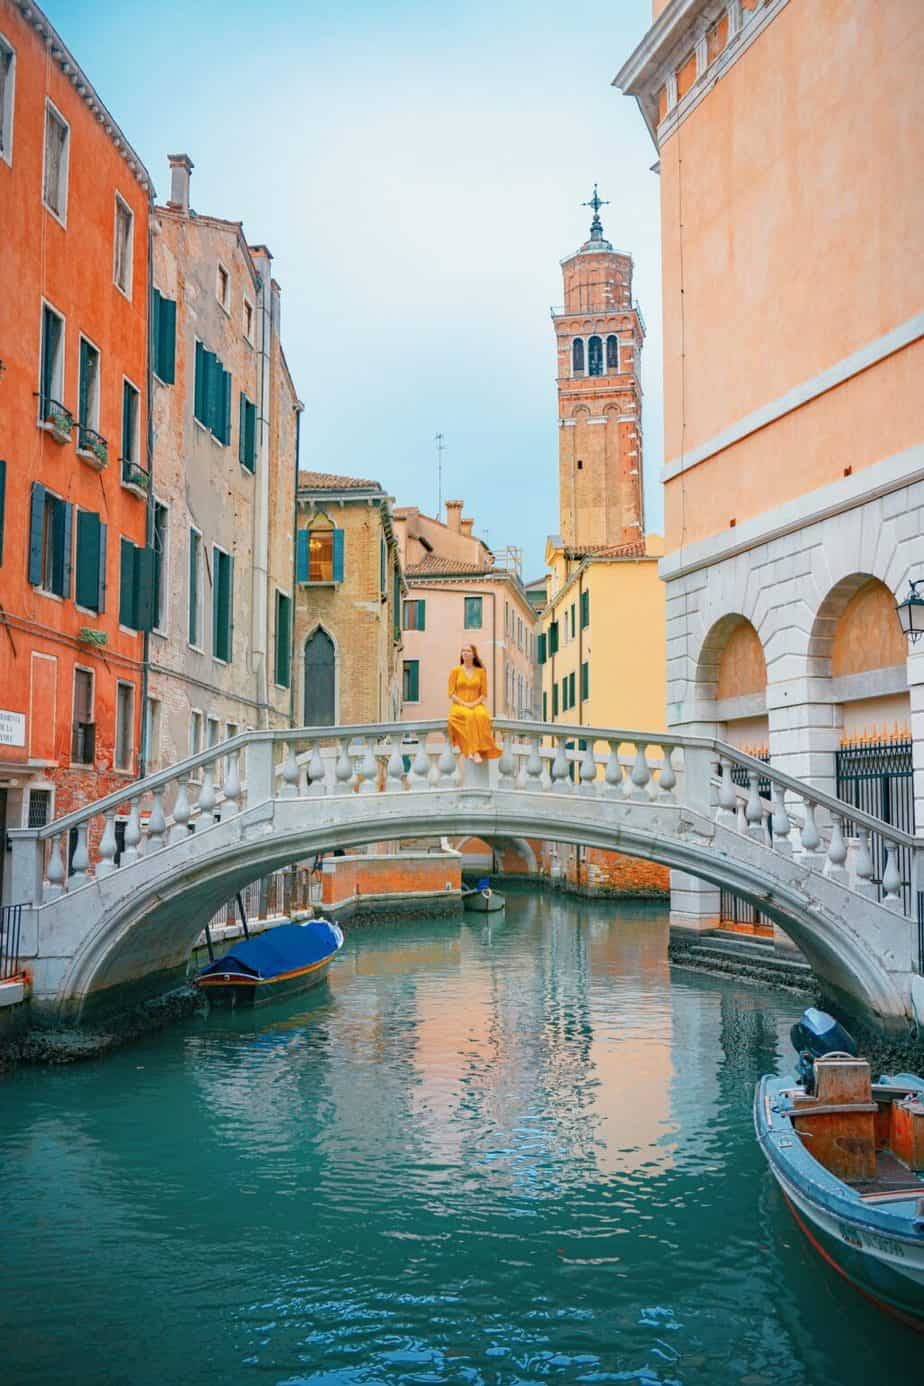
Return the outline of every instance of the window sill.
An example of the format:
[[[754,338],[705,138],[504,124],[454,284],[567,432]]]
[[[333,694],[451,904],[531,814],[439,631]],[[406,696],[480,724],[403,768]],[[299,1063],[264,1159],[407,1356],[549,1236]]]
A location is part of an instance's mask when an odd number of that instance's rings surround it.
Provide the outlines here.
[[[89,450],[76,447],[76,456],[83,461],[94,470],[99,472],[108,467],[108,458],[104,460],[99,458],[98,455]]]
[[[110,773],[123,777],[127,780],[130,780],[134,778],[134,773],[132,769],[128,769],[121,767],[112,766]]]
[[[118,283],[115,279],[113,283],[118,292],[125,298],[128,303],[132,303],[132,297],[131,288],[127,289]]]
[[[239,463],[241,471],[252,477],[255,477],[255,464],[251,466],[243,462]]]
[[[341,585],[340,581],[331,578],[331,579],[310,580],[297,582],[297,586],[304,587],[335,587]]]
[[[42,198],[42,206],[63,229],[67,230],[66,211],[63,215],[57,211]]]
[[[55,601],[63,603],[64,599],[63,595],[54,592],[39,585],[32,584],[32,590],[37,594]]]
[[[39,419],[37,422],[37,426],[40,430],[49,434],[55,442],[63,446],[69,444],[73,438],[73,427],[67,432],[57,428],[52,422]]]
[[[123,489],[129,492],[139,499],[145,501],[147,498],[148,493],[146,488],[134,484],[123,480],[120,484]]]

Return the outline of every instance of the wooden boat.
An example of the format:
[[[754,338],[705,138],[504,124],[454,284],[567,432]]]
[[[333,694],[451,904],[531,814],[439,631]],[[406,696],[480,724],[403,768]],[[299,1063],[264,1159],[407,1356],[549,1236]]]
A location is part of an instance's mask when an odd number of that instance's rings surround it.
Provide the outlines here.
[[[256,1005],[309,988],[323,980],[335,955],[343,945],[343,932],[337,924],[324,920],[313,920],[303,923],[283,924],[254,937],[239,942],[225,955],[209,963],[197,976],[196,984],[213,1004]]]
[[[754,1118],[758,1140],[796,1222],[823,1259],[869,1299],[911,1327],[924,1332],[924,1079],[908,1073],[871,1081],[869,1062],[857,1056],[852,1040],[831,1016],[811,1008],[791,1032],[800,1057],[797,1075],[789,1078],[766,1076],[759,1081],[755,1097]]]
[[[487,878],[482,878],[477,882],[477,887],[463,892],[462,897],[463,908],[467,911],[482,913],[492,913],[502,910],[505,906],[505,897],[498,892],[491,889]]]

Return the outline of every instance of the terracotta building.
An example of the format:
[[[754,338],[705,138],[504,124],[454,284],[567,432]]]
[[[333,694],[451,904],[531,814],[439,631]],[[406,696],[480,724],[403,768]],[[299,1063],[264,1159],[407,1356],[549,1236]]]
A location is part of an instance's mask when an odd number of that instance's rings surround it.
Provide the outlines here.
[[[666,554],[659,565],[667,586],[668,717],[671,728],[721,737],[765,753],[776,766],[913,830],[924,827],[924,655],[907,647],[893,609],[924,561],[924,262],[919,252],[924,216],[924,105],[918,73],[924,49],[924,8],[915,0],[878,4],[822,0],[658,0],[651,26],[614,81],[637,101],[658,152],[662,215],[664,337]],[[672,913],[675,924],[699,930],[719,921],[748,925],[733,901],[691,879],[675,875]]]
[[[157,562],[146,729],[150,767],[174,762],[248,728],[287,726],[292,711],[293,541],[298,414],[301,409],[280,342],[280,288],[272,276],[272,258],[265,246],[249,246],[240,223],[193,211],[190,206],[191,160],[183,154],[171,156],[171,200],[154,210],[152,319],[154,447],[152,533]]]
[[[313,726],[394,721],[399,717],[401,700],[401,604],[405,589],[389,498],[377,481],[303,470],[298,474],[298,497],[293,671],[296,724]]]
[[[562,263],[565,305],[552,311],[557,347],[559,439],[559,529],[548,538],[545,604],[539,620],[538,650],[541,678],[541,721],[576,728],[587,726],[656,729],[664,725],[664,593],[656,565],[663,548],[660,536],[644,534],[641,361],[645,330],[640,308],[632,296],[633,257],[618,250],[605,238],[599,212],[604,204],[594,189],[589,239]],[[668,881],[663,868],[607,853],[564,846],[540,853],[548,867],[582,888],[636,894],[664,891]],[[571,749],[583,749],[579,732],[570,742]]]
[[[128,782],[140,771],[144,641],[151,593],[152,557],[146,543],[148,479],[148,232],[152,187],[150,177],[77,61],[36,5],[0,0],[0,219],[2,223],[2,336],[0,348],[0,830],[41,824]],[[0,893],[5,854],[0,850]]]
[[[448,673],[458,663],[461,645],[474,642],[488,675],[489,709],[494,716],[533,718],[538,714],[535,617],[521,578],[516,551],[496,556],[473,532],[474,520],[462,517],[463,501],[446,501],[446,521],[427,516],[415,507],[397,508],[393,516],[408,588],[403,607],[404,635],[402,709],[406,720],[443,718],[448,711]]]

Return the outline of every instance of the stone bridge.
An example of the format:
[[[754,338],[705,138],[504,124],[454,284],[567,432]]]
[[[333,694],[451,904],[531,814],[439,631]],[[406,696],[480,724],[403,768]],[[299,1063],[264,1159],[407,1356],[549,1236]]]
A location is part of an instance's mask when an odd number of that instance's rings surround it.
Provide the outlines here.
[[[904,1031],[921,991],[918,906],[921,842],[717,740],[624,730],[495,720],[504,755],[482,766],[459,762],[445,739],[445,723],[430,722],[244,733],[43,827],[11,831],[14,900],[24,903],[22,957],[33,978],[33,1015],[46,1024],[85,1022],[173,986],[185,973],[192,944],[217,908],[255,878],[318,853],[385,840],[470,835],[486,838],[534,838],[612,849],[681,870],[738,893],[779,924],[806,956],[832,998],[885,1030]],[[119,851],[117,818],[125,825]]]

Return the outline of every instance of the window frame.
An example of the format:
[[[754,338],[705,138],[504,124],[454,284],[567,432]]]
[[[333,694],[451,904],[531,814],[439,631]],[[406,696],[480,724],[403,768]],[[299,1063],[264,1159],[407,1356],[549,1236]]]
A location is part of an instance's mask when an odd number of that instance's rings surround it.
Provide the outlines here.
[[[8,84],[5,90],[3,101],[0,105],[0,158],[11,168],[13,163],[13,151],[15,112],[15,96],[17,57],[16,49],[4,33],[0,30],[0,49],[6,50],[10,56],[10,65],[8,75]],[[8,139],[4,143],[3,138],[4,129],[7,131]]]
[[[255,345],[254,335],[255,323],[255,304],[245,293],[242,297],[242,334],[245,342],[253,348]],[[248,331],[247,321],[248,309],[250,310],[250,326]]]
[[[587,372],[587,357],[586,344],[583,336],[575,336],[571,342],[571,374],[572,378],[584,378]],[[576,359],[577,354],[575,348],[580,346],[580,353],[581,362],[578,366]]]
[[[220,259],[216,263],[216,278],[215,285],[216,299],[223,311],[230,317],[231,313],[231,276],[230,271]],[[222,275],[224,279],[225,295],[221,295]]]
[[[188,647],[196,652],[204,654],[206,649],[202,643],[204,630],[203,613],[205,547],[203,533],[196,525],[189,525],[189,543],[187,555],[187,617],[186,626]],[[193,566],[193,535],[198,542],[196,546],[195,582],[196,640],[191,638],[192,626]]]
[[[132,207],[116,189],[114,205],[113,270],[113,283],[127,301],[132,302],[133,286],[134,230],[135,215]],[[128,227],[126,251],[127,284],[120,283],[117,272],[118,266],[119,234],[119,205],[128,216]]]
[[[80,431],[82,427],[99,435],[100,410],[101,406],[101,351],[97,344],[83,331],[78,332],[78,378],[77,411],[75,421],[77,425],[77,439],[76,450],[79,455],[94,456],[90,449],[80,447]],[[88,410],[88,417],[85,422],[80,419],[80,411],[82,392],[82,368],[84,357],[82,348],[85,343],[96,355],[96,376],[95,407]]]
[[[168,633],[169,625],[167,617],[168,603],[164,600],[165,582],[169,575],[170,519],[170,505],[154,494],[151,503],[151,532],[152,542],[151,546],[155,553],[160,555],[160,561],[158,565],[157,594],[160,611],[155,611],[151,632],[165,637]],[[156,542],[158,535],[156,520],[158,510],[163,511],[165,516],[163,532],[163,549],[157,549]]]
[[[197,707],[189,707],[189,719],[188,756],[198,755],[204,748],[205,715],[202,709]],[[194,735],[194,730],[198,726],[198,739]],[[193,774],[198,775],[198,768]]]
[[[48,432],[52,427],[45,417],[45,409],[46,401],[53,399],[64,407],[63,399],[66,363],[66,317],[48,300],[43,296],[40,300],[40,321],[38,375],[39,389],[37,393],[37,425]],[[61,329],[58,347],[58,359],[55,370],[55,379],[52,383],[52,388],[58,393],[46,395],[44,391],[45,331],[45,317],[46,311],[59,320]]]
[[[112,767],[114,772],[131,775],[133,771],[133,764],[135,753],[135,699],[136,689],[134,684],[126,680],[116,679],[115,718]],[[120,705],[120,694],[122,689],[127,689],[130,695],[129,704],[128,730],[129,734],[127,764],[119,764],[117,759],[120,749],[119,725]]]
[[[482,630],[484,617],[484,599],[483,595],[475,594],[464,594],[463,598],[464,602],[463,613],[463,630]],[[476,625],[469,622],[469,602],[478,602],[478,621]]]
[[[128,377],[123,374],[121,395],[122,403],[122,410],[120,436],[120,467],[124,467],[125,462],[143,469],[140,459],[141,437],[141,392],[137,385]],[[134,455],[128,458],[124,456],[126,385],[134,394],[136,403],[135,407],[132,446]],[[126,484],[123,476],[122,485]]]
[[[605,338],[604,345],[604,367],[605,373],[620,373],[620,344],[618,335],[615,333],[608,333]],[[615,343],[615,361],[611,366],[610,361],[610,344]]]
[[[62,585],[66,590],[58,593],[53,586],[45,585],[49,570],[53,583],[56,552],[54,519],[48,524],[49,502],[54,506],[68,506],[67,501],[42,483],[43,494],[42,527],[42,560],[40,582],[33,587],[42,595],[61,602],[66,599],[68,583],[63,576]],[[66,551],[62,553],[62,571],[66,577],[71,556]],[[73,533],[68,538],[71,548],[73,544]],[[66,534],[67,525],[65,521],[64,528]],[[64,542],[68,543],[67,535]]]
[[[162,699],[149,693],[146,697],[145,702],[143,741],[145,752],[145,767],[146,773],[154,773],[158,767],[160,743],[162,705]]]
[[[50,97],[46,96],[44,105],[42,178],[41,191],[42,205],[64,229],[67,229],[67,216],[69,192],[69,161],[71,138],[71,129],[70,124]],[[57,211],[46,199],[46,180],[48,168],[48,120],[49,114],[59,121],[65,132],[63,148],[62,168],[59,176],[63,184],[62,211]]]
[[[420,659],[404,659],[402,663],[402,704],[416,705],[420,704]],[[411,681],[416,685],[416,697],[407,696],[405,690],[409,681],[408,676],[413,668],[413,677]]]
[[[212,546],[212,609],[211,656],[213,660],[229,668],[233,662],[233,630],[234,570],[233,554],[213,541]],[[229,587],[227,617],[227,657],[220,655],[216,651],[218,629],[217,625],[218,576],[220,564],[217,560],[219,556],[228,560]]]
[[[76,696],[78,675],[83,674],[88,676],[90,682],[89,711],[89,717],[83,725],[95,725],[95,695],[96,691],[95,672],[92,668],[75,662],[73,669],[72,688],[72,702],[71,735],[69,764],[73,766],[87,767],[93,765],[93,760],[76,760],[73,755],[75,730],[78,724],[77,717]]]

